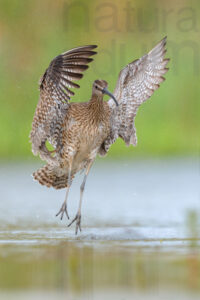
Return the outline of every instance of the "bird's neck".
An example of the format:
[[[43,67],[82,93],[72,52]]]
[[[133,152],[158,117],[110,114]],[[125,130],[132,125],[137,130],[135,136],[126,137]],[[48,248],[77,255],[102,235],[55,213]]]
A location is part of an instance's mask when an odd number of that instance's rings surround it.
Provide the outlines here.
[[[91,100],[89,102],[89,108],[92,116],[97,120],[101,120],[104,116],[104,108],[103,99],[103,95],[92,95]]]

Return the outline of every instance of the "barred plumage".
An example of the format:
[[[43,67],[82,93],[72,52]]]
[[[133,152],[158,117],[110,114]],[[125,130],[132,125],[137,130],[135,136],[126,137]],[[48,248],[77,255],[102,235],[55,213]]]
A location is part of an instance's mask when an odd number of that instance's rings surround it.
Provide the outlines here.
[[[120,72],[116,88],[113,96],[107,89],[107,82],[103,80],[95,80],[93,84],[91,100],[85,103],[69,103],[68,100],[75,94],[69,88],[77,88],[80,86],[72,81],[81,79],[83,75],[82,72],[88,68],[88,65],[92,60],[91,56],[97,53],[92,50],[97,46],[92,45],[75,48],[60,55],[53,59],[40,81],[40,97],[33,120],[30,137],[32,144],[32,150],[35,155],[39,154],[41,158],[47,161],[47,164],[33,174],[34,178],[41,184],[58,189],[66,187],[67,189],[65,201],[57,215],[61,214],[61,220],[65,212],[68,218],[67,205],[67,199],[70,186],[75,175],[79,171],[85,168],[85,174],[81,189],[79,208],[75,217],[69,225],[76,221],[76,232],[81,229],[81,207],[83,192],[87,176],[94,160],[98,154],[102,156],[106,154],[110,146],[119,137],[123,139],[128,147],[131,144],[136,146],[137,142],[136,130],[134,122],[139,106],[148,99],[164,80],[163,76],[168,70],[166,66],[169,60],[164,58],[166,51],[165,47],[166,43],[166,37],[161,42],[156,45],[149,53],[129,64]],[[53,145],[55,151],[49,151],[45,144],[47,140]],[[111,95],[111,99],[107,102],[103,102],[103,94]]]
[[[68,183],[68,173],[66,172],[61,168],[52,166],[53,165],[48,164],[46,165],[35,172],[33,174],[33,178],[38,181],[41,185],[44,185],[48,187],[53,187],[56,189],[61,189],[67,187]],[[71,180],[72,180],[74,176],[75,175],[71,176]]]
[[[89,57],[97,53],[91,50],[97,47],[94,45],[89,46],[86,46],[75,48],[60,55],[53,59],[49,66],[40,80],[40,97],[33,120],[32,126],[32,130],[30,134],[30,139],[32,143],[32,149],[34,156],[39,153],[40,157],[50,163],[54,163],[54,160],[47,149],[44,143],[48,140],[55,148],[57,144],[61,144],[61,140],[62,138],[59,133],[62,129],[63,122],[66,115],[68,106],[69,106],[68,101],[75,93],[69,89],[72,88],[79,88],[79,85],[71,81],[81,79],[83,75],[82,72],[88,68],[88,65],[93,59]]]
[[[137,140],[135,124],[134,120],[138,110],[139,106],[149,98],[165,79],[163,76],[169,69],[165,67],[170,60],[164,58],[166,51],[165,47],[166,43],[166,36],[162,41],[157,44],[149,53],[129,64],[120,72],[116,88],[115,87],[114,95],[119,103],[119,107],[117,110],[111,98],[108,103],[112,111],[112,139],[110,135],[104,143],[107,145],[107,152],[111,144],[120,136],[125,142],[128,147],[131,143],[135,147],[137,144]]]

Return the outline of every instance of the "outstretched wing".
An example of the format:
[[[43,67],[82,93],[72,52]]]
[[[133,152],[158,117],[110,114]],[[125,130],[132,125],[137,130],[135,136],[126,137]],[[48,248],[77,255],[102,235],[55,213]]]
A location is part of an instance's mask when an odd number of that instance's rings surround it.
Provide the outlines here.
[[[123,139],[127,145],[133,144],[135,146],[137,143],[136,131],[134,121],[139,106],[149,98],[151,97],[155,90],[159,88],[159,84],[164,81],[163,75],[167,72],[168,68],[166,66],[169,60],[164,58],[166,51],[165,47],[166,43],[166,37],[156,45],[149,53],[127,65],[120,73],[114,95],[120,105],[117,107],[111,98],[108,103],[113,111],[112,115],[111,124],[112,131],[110,136],[104,146],[105,153],[110,146],[119,136]]]
[[[30,135],[30,139],[32,143],[32,151],[34,155],[40,154],[40,157],[50,162],[52,158],[45,145],[47,139],[55,148],[59,144],[62,127],[62,124],[66,115],[68,106],[68,101],[75,93],[69,88],[79,88],[79,85],[73,82],[82,78],[83,76],[82,72],[88,68],[88,64],[93,60],[91,56],[97,53],[92,50],[97,47],[95,44],[86,46],[75,48],[60,55],[54,58],[40,80],[40,98],[35,113],[32,124],[32,129]]]

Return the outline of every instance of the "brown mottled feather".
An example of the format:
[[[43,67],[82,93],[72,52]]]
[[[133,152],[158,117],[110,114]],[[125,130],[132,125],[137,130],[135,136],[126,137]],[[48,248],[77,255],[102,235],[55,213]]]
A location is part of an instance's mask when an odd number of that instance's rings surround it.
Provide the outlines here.
[[[98,97],[93,97],[88,103],[69,103],[68,110],[64,120],[62,135],[62,149],[56,155],[55,164],[48,164],[33,174],[34,178],[42,184],[48,187],[52,186],[57,189],[67,187],[68,181],[68,163],[71,157],[73,157],[72,179],[76,173],[86,167],[89,161],[97,155],[102,143],[108,135],[110,130],[109,128],[110,122],[110,109],[107,102],[103,102],[103,96]]]
[[[166,37],[158,43],[149,53],[127,65],[120,73],[114,94],[120,106],[117,109],[111,98],[109,101],[109,105],[112,110],[111,123],[111,132],[107,139],[105,140],[101,150],[101,155],[106,154],[112,143],[114,143],[117,138],[120,137],[124,140],[127,146],[132,145],[136,146],[137,142],[136,130],[134,122],[139,106],[144,102],[151,97],[155,90],[159,88],[159,84],[165,80],[163,76],[169,69],[165,67],[170,60],[164,58],[166,51],[165,47],[166,43]]]
[[[32,150],[35,156],[39,153],[41,158],[53,164],[54,160],[47,149],[45,145],[47,139],[55,148],[61,144],[62,127],[63,121],[66,115],[69,104],[68,101],[75,93],[69,89],[72,88],[79,88],[79,85],[74,83],[73,80],[77,80],[81,79],[83,75],[82,72],[88,68],[88,64],[93,60],[89,57],[97,53],[93,51],[91,51],[97,46],[92,45],[75,48],[60,55],[53,59],[48,68],[40,80],[40,97],[33,120],[32,126],[32,130],[30,135],[30,139],[32,143]]]
[[[58,166],[56,167],[49,164],[46,165],[35,172],[33,174],[34,179],[38,181],[41,185],[44,185],[48,187],[54,187],[55,189],[59,189],[67,187],[68,183],[68,175],[59,167]],[[74,173],[71,177],[71,181],[74,177]]]

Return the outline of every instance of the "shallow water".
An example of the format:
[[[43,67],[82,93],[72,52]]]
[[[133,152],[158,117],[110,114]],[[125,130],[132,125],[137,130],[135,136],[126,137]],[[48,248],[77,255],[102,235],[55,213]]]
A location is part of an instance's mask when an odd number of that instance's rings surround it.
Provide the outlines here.
[[[193,159],[168,159],[164,160],[148,160],[121,162],[99,161],[93,167],[89,176],[84,197],[82,215],[82,232],[75,237],[74,226],[67,228],[68,221],[65,217],[63,221],[55,217],[65,196],[65,190],[57,191],[43,187],[33,181],[30,175],[38,166],[23,164],[2,164],[0,170],[1,193],[0,210],[0,299],[58,299],[142,299],[180,299],[199,299],[200,285],[200,180],[198,160]],[[69,196],[68,209],[71,218],[75,215],[79,198],[79,186],[81,182],[82,174],[75,179]]]

